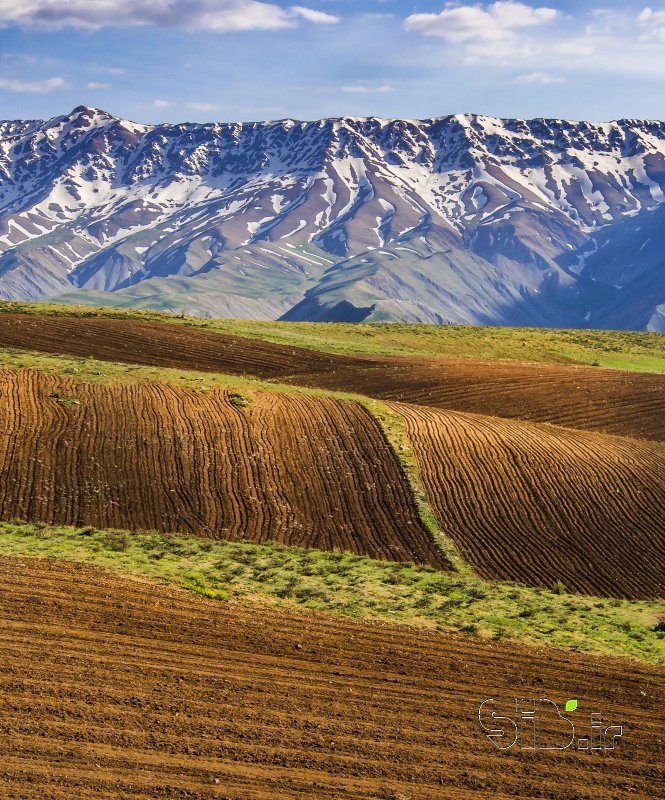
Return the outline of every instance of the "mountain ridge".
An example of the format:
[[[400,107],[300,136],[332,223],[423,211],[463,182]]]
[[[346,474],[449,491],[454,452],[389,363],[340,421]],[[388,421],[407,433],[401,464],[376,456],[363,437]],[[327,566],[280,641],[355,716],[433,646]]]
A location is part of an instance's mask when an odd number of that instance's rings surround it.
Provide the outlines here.
[[[613,327],[664,330],[665,290],[660,219],[665,203],[665,123],[655,119],[592,123],[550,119],[521,120],[459,114],[420,120],[344,117],[310,121],[282,120],[251,123],[177,123],[142,125],[91,107],[81,106],[52,120],[0,121],[0,299],[42,300],[52,297],[213,315],[333,321],[337,318],[471,324],[521,324],[560,327]],[[646,296],[640,294],[640,276],[645,276]]]

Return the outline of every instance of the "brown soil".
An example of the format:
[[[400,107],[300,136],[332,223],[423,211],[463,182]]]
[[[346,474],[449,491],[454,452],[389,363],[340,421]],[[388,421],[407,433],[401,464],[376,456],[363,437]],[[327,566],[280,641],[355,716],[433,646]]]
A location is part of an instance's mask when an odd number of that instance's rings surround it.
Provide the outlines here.
[[[404,416],[423,484],[443,532],[454,541],[466,561],[484,578],[506,580],[550,588],[559,580],[571,591],[600,596],[632,598],[665,598],[665,445],[555,427],[525,423],[394,403],[393,408]]]
[[[638,438],[665,440],[665,375],[643,374],[587,367],[527,364],[467,359],[344,357],[187,328],[179,325],[120,320],[0,314],[0,345],[140,364],[245,375],[330,389],[353,391],[385,399],[531,421],[542,422]]]
[[[299,372],[315,371],[338,364],[345,366],[350,359],[239,337],[232,337],[176,324],[95,318],[57,317],[9,314],[0,314],[0,345],[87,357],[91,355],[98,359],[154,366],[248,375],[269,379],[282,379]]]
[[[127,581],[88,567],[28,559],[4,559],[0,564],[0,792],[2,800],[220,799],[249,800],[468,800],[479,797],[584,800],[663,797],[663,670],[609,659],[521,647],[392,626],[350,621],[302,612],[285,613],[234,604],[217,604],[154,585]],[[601,712],[605,723],[625,726],[615,752],[496,750],[479,729],[477,717],[480,702],[491,697],[548,698],[562,704],[571,696],[580,702],[573,717],[578,737],[586,736],[591,712]]]
[[[394,359],[372,373],[353,373],[355,391],[390,400],[532,422],[545,422],[561,426],[636,438],[665,441],[665,375],[635,373],[589,367],[527,364],[466,359],[422,359],[408,363],[407,359]]]
[[[449,565],[418,518],[410,490],[396,456],[376,421],[360,404],[325,398],[257,393],[247,407],[237,407],[243,400],[223,391],[200,392],[158,383],[101,385],[29,371],[0,370],[0,518],[80,526],[189,533],[232,540],[274,541],[326,550],[341,549],[381,559],[424,563],[446,569]]]

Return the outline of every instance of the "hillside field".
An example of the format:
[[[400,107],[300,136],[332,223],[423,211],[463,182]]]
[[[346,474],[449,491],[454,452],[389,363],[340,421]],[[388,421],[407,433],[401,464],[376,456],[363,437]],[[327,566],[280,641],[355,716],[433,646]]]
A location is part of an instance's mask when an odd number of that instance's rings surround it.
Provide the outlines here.
[[[448,569],[449,564],[421,522],[397,458],[374,418],[358,403],[298,395],[242,394],[213,390],[209,392],[190,390],[155,382],[101,385],[36,372],[0,370],[0,517],[59,524],[189,533],[226,540],[278,541],[294,545],[343,550],[390,560],[413,561]]]
[[[665,372],[665,333],[648,333],[633,331],[582,330],[412,324],[267,322],[236,319],[208,319],[109,306],[72,306],[55,301],[48,303],[26,303],[0,301],[0,312],[60,316],[98,317],[171,323],[225,334],[341,355],[430,356],[518,361],[536,363],[597,365],[602,367],[649,372]]]
[[[665,375],[584,367],[441,358],[341,356],[194,329],[180,325],[99,317],[46,316],[0,313],[0,347],[25,349],[143,365],[230,374],[328,390],[360,393],[366,396],[537,422],[544,422],[631,437],[665,440]]]
[[[4,558],[0,564],[0,601],[3,660],[0,675],[0,797],[4,800],[39,796],[40,800],[141,798],[279,800],[316,797],[320,800],[419,800],[532,797],[572,800],[653,798],[657,795],[664,753],[659,712],[663,704],[661,669],[606,658],[596,658],[362,621],[344,620],[304,611],[291,613],[197,598],[172,589],[124,579],[91,567],[44,560]],[[560,752],[496,751],[478,727],[478,707],[483,700],[494,697],[547,697],[563,705],[570,696],[579,700],[574,716],[577,736],[585,736],[592,712],[600,712],[607,723],[625,726],[616,752],[590,753],[571,748]]]
[[[466,561],[485,579],[511,580],[550,588],[560,584],[568,590],[593,595],[638,598],[665,598],[665,445],[566,429],[554,426],[528,424],[404,404],[390,406],[404,417],[422,480],[442,531],[453,540]]]
[[[665,372],[660,367],[660,336],[604,333],[583,341],[588,332],[524,332],[526,360],[509,344],[516,331],[482,333],[452,328],[431,333],[386,326],[330,329],[289,326],[190,320],[156,315],[11,305],[0,307],[0,800],[210,800],[471,800],[478,797],[571,800],[656,798],[661,784],[665,745],[659,717],[665,660]],[[624,729],[615,752],[496,750],[478,725],[479,704],[492,697],[576,700],[575,733],[587,736],[593,713]],[[590,354],[603,341],[625,363],[591,367]],[[575,339],[579,364],[562,353]]]

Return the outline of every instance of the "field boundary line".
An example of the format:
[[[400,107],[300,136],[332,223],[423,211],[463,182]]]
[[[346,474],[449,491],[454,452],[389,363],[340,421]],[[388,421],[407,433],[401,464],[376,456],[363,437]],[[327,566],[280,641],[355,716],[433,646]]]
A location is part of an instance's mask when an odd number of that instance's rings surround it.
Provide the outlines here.
[[[394,451],[405,475],[413,495],[413,499],[420,519],[432,536],[437,545],[453,566],[455,572],[466,577],[478,578],[477,574],[462,556],[451,538],[444,534],[438,521],[420,476],[413,449],[413,445],[408,434],[404,417],[392,407],[379,400],[360,398],[357,402],[364,406],[379,424],[388,442]]]

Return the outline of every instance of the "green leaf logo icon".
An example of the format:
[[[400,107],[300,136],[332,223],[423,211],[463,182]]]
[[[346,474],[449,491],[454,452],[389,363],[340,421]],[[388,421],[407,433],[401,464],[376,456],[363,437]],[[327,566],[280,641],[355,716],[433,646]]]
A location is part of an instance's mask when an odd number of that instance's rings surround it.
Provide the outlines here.
[[[571,699],[566,702],[565,707],[566,712],[572,712],[576,710],[578,703],[579,702],[575,699]]]

